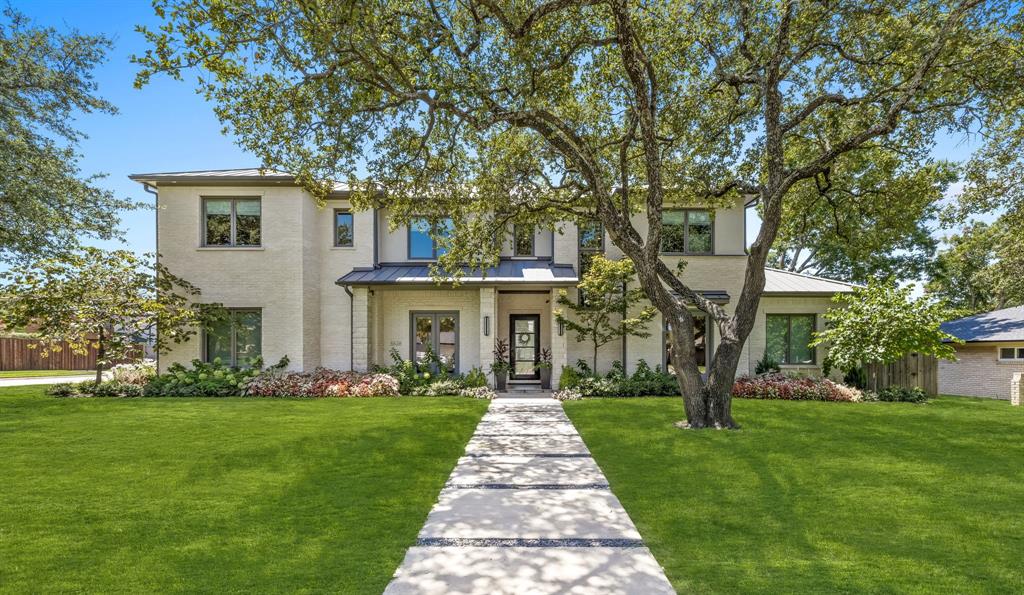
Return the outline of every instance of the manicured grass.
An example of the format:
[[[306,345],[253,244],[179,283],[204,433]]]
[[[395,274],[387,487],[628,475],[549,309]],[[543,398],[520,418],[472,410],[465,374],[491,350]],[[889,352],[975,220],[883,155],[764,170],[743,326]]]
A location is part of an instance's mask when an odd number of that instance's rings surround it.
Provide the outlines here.
[[[47,377],[74,376],[81,375],[95,375],[95,370],[18,370],[16,371],[0,371],[0,379],[9,378],[24,378]]]
[[[733,413],[744,429],[732,432],[678,430],[671,424],[684,416],[679,398],[570,401],[564,405],[640,532],[679,592],[844,592],[997,593],[1024,592],[1024,408],[1013,408],[1005,401],[944,397],[923,405],[892,403],[862,404],[736,400]]]
[[[44,396],[42,387],[0,388],[0,591],[23,592],[381,592],[416,535],[487,405],[486,401],[446,398],[284,400],[280,399],[60,399]]]

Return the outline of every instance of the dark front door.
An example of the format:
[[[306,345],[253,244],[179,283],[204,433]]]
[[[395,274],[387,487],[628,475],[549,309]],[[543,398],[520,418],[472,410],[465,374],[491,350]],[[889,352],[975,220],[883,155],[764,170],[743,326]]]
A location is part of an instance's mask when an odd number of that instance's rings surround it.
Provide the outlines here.
[[[510,378],[514,380],[528,380],[540,378],[539,370],[536,366],[539,362],[540,348],[539,344],[540,336],[540,315],[510,315],[511,374]]]

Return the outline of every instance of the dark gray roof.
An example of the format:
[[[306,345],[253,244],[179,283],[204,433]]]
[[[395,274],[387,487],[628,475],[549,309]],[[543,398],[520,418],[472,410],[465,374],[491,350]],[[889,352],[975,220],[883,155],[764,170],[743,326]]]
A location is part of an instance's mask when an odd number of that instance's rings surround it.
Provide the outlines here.
[[[1024,341],[1024,306],[1019,306],[976,315],[947,322],[941,325],[942,330],[967,342],[989,342]]]
[[[486,269],[486,276],[478,270],[463,269],[460,281],[464,283],[534,283],[550,285],[574,285],[579,281],[573,265],[553,263],[549,260],[501,260],[497,266]],[[343,285],[416,284],[432,284],[436,281],[430,276],[430,263],[383,263],[375,267],[356,268],[339,279],[336,284]]]

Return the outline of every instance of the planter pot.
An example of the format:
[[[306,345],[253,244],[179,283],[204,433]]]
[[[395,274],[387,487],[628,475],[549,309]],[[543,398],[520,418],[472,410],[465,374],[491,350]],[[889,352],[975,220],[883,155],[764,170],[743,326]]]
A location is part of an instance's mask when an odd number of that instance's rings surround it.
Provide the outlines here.
[[[506,390],[507,376],[506,374],[495,374],[495,389],[500,392],[504,392]]]
[[[540,368],[539,372],[540,376],[541,388],[547,390],[551,388],[551,368]]]

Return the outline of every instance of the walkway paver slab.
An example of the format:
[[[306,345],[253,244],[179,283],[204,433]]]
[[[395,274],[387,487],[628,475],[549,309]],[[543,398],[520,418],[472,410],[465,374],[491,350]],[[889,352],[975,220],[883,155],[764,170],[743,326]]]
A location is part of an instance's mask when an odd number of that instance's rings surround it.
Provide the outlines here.
[[[552,484],[606,484],[606,478],[591,457],[566,457],[494,456],[492,457],[467,457],[460,460],[449,479],[449,483],[467,485],[477,484],[500,483],[530,486]]]
[[[479,436],[520,434],[525,435],[565,435],[578,436],[574,426],[568,421],[538,422],[524,422],[508,420],[498,421],[490,421],[482,420],[477,427],[475,435]]]
[[[616,497],[608,489],[568,489],[546,490],[514,489],[446,489],[442,490],[438,503],[430,513],[420,534],[420,538],[434,537],[453,538],[543,538],[640,539],[640,535]]]
[[[409,550],[395,579],[385,591],[385,595],[437,594],[541,594],[605,595],[611,593],[638,595],[667,595],[675,593],[660,567],[647,548],[579,548],[421,547],[414,547]]]
[[[585,444],[578,435],[521,436],[474,436],[467,445],[466,453],[470,455],[488,454],[493,455],[561,454],[589,454]]]

